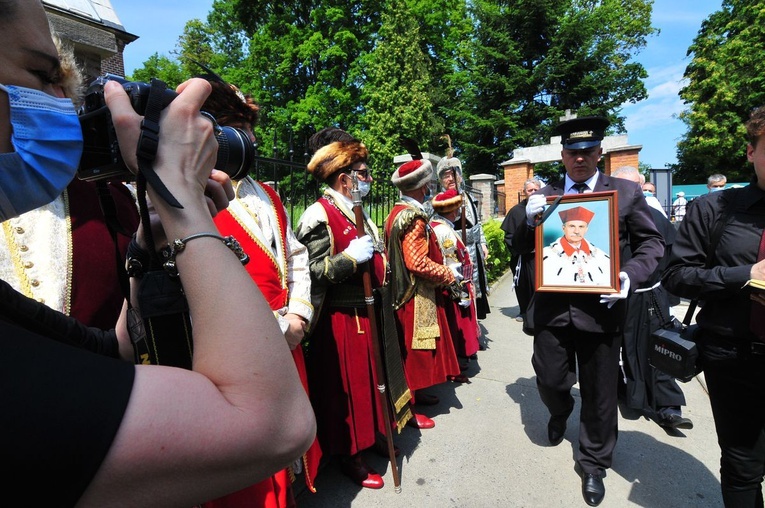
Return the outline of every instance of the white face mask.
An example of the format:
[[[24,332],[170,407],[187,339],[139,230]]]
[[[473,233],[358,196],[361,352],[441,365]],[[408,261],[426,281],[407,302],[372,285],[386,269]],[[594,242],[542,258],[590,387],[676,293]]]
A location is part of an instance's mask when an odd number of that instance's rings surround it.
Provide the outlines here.
[[[359,181],[358,184],[358,189],[362,198],[364,197],[370,192],[371,188],[371,182],[365,181]]]

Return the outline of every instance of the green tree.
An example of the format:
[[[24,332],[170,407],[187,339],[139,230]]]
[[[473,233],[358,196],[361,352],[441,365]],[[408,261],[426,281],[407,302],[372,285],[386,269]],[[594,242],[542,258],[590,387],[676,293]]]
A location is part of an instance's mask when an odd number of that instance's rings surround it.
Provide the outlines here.
[[[348,2],[342,0],[282,1],[220,0],[220,4],[230,5],[249,41],[245,58],[241,63],[242,82],[248,83],[254,96],[262,107],[262,118],[256,136],[270,141],[276,133],[278,152],[283,156],[289,148],[286,141],[292,135],[294,152],[303,155],[307,138],[314,132],[326,126],[338,126],[358,135],[358,119],[363,72],[359,65],[360,56],[370,51],[374,43],[374,35],[379,24],[378,1]]]
[[[635,102],[647,96],[642,80],[647,76],[645,69],[630,59],[645,45],[646,37],[655,32],[650,25],[652,0],[476,0],[471,4],[476,26],[474,45],[475,62],[470,74],[476,89],[466,114],[463,147],[468,170],[497,173],[500,162],[508,159],[515,148],[547,142],[553,127],[567,109],[580,115],[603,114],[612,120],[613,130],[623,131],[623,118],[619,116],[619,106],[627,101]]]
[[[765,51],[765,11],[761,3],[744,0],[724,0],[720,11],[715,12],[706,19],[688,51],[692,59],[685,72],[688,83],[679,94],[689,108],[679,116],[689,128],[677,148],[678,163],[673,167],[673,180],[678,183],[703,182],[712,173],[725,173],[729,181],[747,181],[751,173],[745,154],[745,131],[743,124],[752,109],[765,104],[765,78],[759,66]]]
[[[178,62],[156,52],[144,62],[142,67],[135,69],[129,80],[149,82],[153,78],[157,78],[167,83],[169,88],[174,88],[187,79],[184,71]]]
[[[366,60],[366,77],[362,99],[364,105],[362,138],[370,149],[370,160],[376,179],[388,178],[391,172],[393,157],[403,152],[399,136],[406,136],[418,142],[424,152],[427,147],[427,141],[434,140],[443,129],[440,119],[436,117],[430,95],[434,85],[431,80],[429,57],[421,50],[419,25],[404,5],[391,6],[382,15],[378,44]]]
[[[466,98],[473,93],[471,77],[469,73],[473,56],[471,40],[474,29],[473,22],[470,16],[466,0],[408,0],[406,3],[409,14],[419,26],[419,43],[423,53],[430,58],[429,75],[432,84],[429,95],[434,113],[445,127],[436,140],[422,140],[430,150],[439,155],[444,155],[447,147],[440,135],[449,134],[454,143],[455,155],[459,156],[460,139],[457,133],[464,124],[464,115],[462,111],[467,105]]]

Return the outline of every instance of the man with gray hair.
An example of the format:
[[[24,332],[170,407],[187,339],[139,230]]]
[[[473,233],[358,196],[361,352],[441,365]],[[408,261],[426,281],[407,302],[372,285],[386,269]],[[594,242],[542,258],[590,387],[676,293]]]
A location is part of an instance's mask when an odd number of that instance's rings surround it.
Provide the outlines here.
[[[468,198],[465,202],[464,215],[466,230],[466,245],[474,268],[473,279],[476,296],[475,302],[478,319],[484,319],[490,311],[488,300],[488,284],[485,266],[485,261],[488,256],[487,240],[483,231],[478,209],[470,194],[466,193]],[[448,156],[441,159],[437,165],[436,171],[443,190],[455,189],[459,191],[463,182],[462,167],[458,157]],[[462,209],[455,221],[455,228],[460,230],[462,222]],[[481,343],[482,349],[486,347]]]
[[[650,182],[646,182],[645,177],[638,169],[632,166],[622,166],[612,172],[611,176],[619,178],[623,178],[640,184],[643,189],[647,204],[651,207],[662,213],[666,218],[666,213],[660,202],[655,195],[655,185]],[[653,192],[646,190],[646,187],[652,188]]]
[[[727,182],[727,178],[721,174],[713,174],[708,177],[707,182],[708,193],[719,191],[724,189]]]

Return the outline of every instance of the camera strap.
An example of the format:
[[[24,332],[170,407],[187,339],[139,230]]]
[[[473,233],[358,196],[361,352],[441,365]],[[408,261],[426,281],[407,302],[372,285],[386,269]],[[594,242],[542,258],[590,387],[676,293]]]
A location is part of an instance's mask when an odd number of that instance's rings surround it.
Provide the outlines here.
[[[158,194],[170,205],[176,208],[184,208],[170,192],[153,169],[153,162],[156,156],[159,140],[160,125],[159,121],[161,112],[163,108],[163,94],[167,87],[164,82],[156,78],[152,78],[144,116],[141,125],[141,132],[136,152],[139,170],[145,177],[147,181]]]

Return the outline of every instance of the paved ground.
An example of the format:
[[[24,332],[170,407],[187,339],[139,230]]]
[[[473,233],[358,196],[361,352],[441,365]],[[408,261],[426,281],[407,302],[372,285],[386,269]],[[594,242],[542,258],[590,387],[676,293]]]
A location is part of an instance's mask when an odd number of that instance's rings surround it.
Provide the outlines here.
[[[428,390],[440,397],[440,404],[422,411],[436,421],[435,429],[421,431],[408,427],[394,438],[402,453],[398,460],[402,492],[395,494],[390,464],[371,452],[365,452],[366,460],[383,475],[386,483],[382,490],[361,489],[341,474],[335,464],[330,462],[321,469],[316,482],[317,494],[303,490],[298,494],[297,503],[300,508],[351,507],[356,508],[389,507],[404,505],[423,507],[553,507],[586,506],[581,495],[581,481],[574,469],[573,456],[577,446],[579,405],[578,390],[574,389],[577,406],[569,420],[565,440],[557,447],[550,447],[545,434],[548,414],[539,397],[531,364],[532,338],[522,334],[521,324],[514,320],[518,310],[510,278],[505,278],[496,285],[491,295],[492,312],[483,323],[488,345],[468,371],[472,382],[462,385],[447,383]],[[710,408],[701,377],[683,385],[688,404],[684,412],[695,424],[694,429],[671,434],[645,418],[620,411],[619,438],[612,468],[605,479],[606,493],[603,508],[637,506],[662,508],[723,506],[719,490],[719,453]]]

